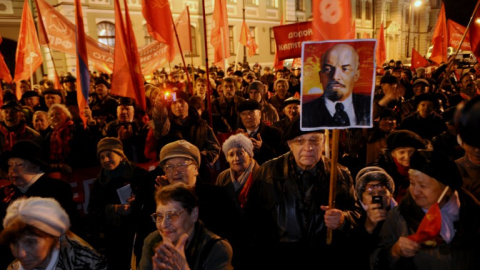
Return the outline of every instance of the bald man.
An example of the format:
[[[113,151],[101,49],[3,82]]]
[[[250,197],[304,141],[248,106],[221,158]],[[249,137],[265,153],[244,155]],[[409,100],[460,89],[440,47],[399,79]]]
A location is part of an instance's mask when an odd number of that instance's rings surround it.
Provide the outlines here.
[[[345,44],[338,44],[327,50],[321,57],[321,69],[319,73],[320,81],[323,87],[323,95],[319,98],[303,104],[302,109],[302,127],[312,128],[317,127],[337,127],[341,126],[350,127],[359,127],[370,126],[371,120],[371,96],[353,94],[354,84],[358,81],[360,74],[359,66],[360,66],[358,53],[352,46]],[[308,94],[314,94],[311,90]]]

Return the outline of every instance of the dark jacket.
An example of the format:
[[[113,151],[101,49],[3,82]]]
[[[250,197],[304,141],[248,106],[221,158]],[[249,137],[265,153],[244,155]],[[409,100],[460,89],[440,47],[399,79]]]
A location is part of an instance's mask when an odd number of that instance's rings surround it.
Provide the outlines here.
[[[281,138],[282,134],[281,130],[275,127],[269,126],[261,122],[258,131],[252,136],[257,140],[257,134],[260,134],[262,141],[262,146],[258,149],[254,148],[254,157],[257,162],[260,165],[269,160],[278,156],[283,153],[280,151],[284,149],[281,146]],[[241,125],[240,128],[244,129],[244,125]]]
[[[480,216],[476,213],[480,213],[480,205],[468,191],[463,189],[458,190],[460,205],[459,220],[454,223],[455,235],[450,243],[443,242],[443,239],[437,239],[437,245],[434,247],[422,247],[414,257],[410,258],[403,257],[394,263],[391,259],[390,251],[393,246],[401,236],[405,237],[415,233],[419,225],[425,214],[421,208],[417,206],[409,192],[398,206],[389,211],[388,215],[381,232],[381,239],[380,247],[373,256],[372,261],[375,269],[454,269],[456,270],[479,269],[480,265],[480,245],[478,244],[480,240]]]
[[[336,208],[343,210],[345,221],[341,228],[333,232],[333,242],[331,246],[326,246],[326,233],[327,229],[324,223],[324,211],[320,210],[320,205],[328,205],[330,178],[330,160],[324,157],[317,163],[315,175],[310,185],[304,187],[305,193],[310,192],[310,199],[303,195],[299,185],[303,185],[301,174],[298,170],[292,153],[290,152],[265,163],[260,169],[251,188],[245,209],[245,216],[248,228],[252,237],[252,257],[259,251],[265,251],[265,255],[258,259],[267,267],[274,269],[272,263],[283,269],[288,266],[294,267],[295,263],[299,262],[304,266],[313,269],[317,266],[328,264],[325,260],[318,260],[318,254],[325,254],[321,257],[333,259],[334,250],[343,246],[345,238],[351,230],[357,223],[358,214],[352,179],[348,169],[340,165],[337,166]],[[302,267],[297,265],[298,269]]]
[[[205,270],[214,269],[218,270],[223,269],[233,269],[231,264],[232,256],[232,249],[229,243],[215,234],[206,229],[200,221],[195,224],[194,234],[193,238],[186,248],[185,251],[186,259],[191,270]],[[153,269],[152,262],[152,258],[155,253],[155,247],[162,242],[162,237],[158,231],[153,231],[145,240],[143,248],[142,257],[138,266],[138,270],[149,270]]]
[[[332,127],[337,126],[325,105],[325,97],[321,95],[321,97],[307,103],[303,104],[301,110],[304,115],[302,119],[302,127]],[[372,124],[371,117],[371,96],[355,94],[352,94],[353,104],[355,112],[357,123],[350,123],[351,126],[369,126]]]

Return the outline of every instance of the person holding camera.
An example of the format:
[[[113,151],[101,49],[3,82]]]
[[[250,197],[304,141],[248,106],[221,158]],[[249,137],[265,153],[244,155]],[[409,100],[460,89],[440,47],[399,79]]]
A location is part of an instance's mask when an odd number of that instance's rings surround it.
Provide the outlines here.
[[[389,210],[398,204],[393,197],[395,186],[394,181],[390,175],[382,168],[374,166],[370,166],[364,168],[358,172],[355,182],[355,192],[361,208],[360,212],[361,216],[358,222],[358,226],[352,236],[352,253],[356,258],[351,262],[355,262],[356,269],[370,269],[369,260],[371,253],[375,250],[378,245],[380,232]]]

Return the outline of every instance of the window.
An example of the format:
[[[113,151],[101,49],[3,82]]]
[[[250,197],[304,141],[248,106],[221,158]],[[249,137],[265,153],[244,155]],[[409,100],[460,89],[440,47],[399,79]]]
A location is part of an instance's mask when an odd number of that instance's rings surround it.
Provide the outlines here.
[[[390,21],[391,20],[390,17],[390,12],[391,8],[390,3],[385,3],[385,19],[386,21]]]
[[[295,7],[296,11],[303,11],[305,10],[304,1],[305,0],[295,0]]]
[[[97,29],[98,41],[106,45],[113,46],[115,45],[115,26],[113,23],[107,22],[101,22],[97,24]]]
[[[234,33],[234,26],[229,26],[229,41],[230,51],[231,55],[235,55],[235,50]]]
[[[266,0],[266,6],[270,8],[275,8],[279,7],[277,5],[277,0]]]
[[[270,28],[270,53],[273,54],[275,53],[276,49],[276,44],[274,34],[273,28]]]
[[[365,8],[366,20],[370,20],[372,19],[371,8],[371,3],[368,1],[366,1],[365,4]]]
[[[245,0],[245,4],[252,5],[258,5],[258,1],[256,0]]]
[[[147,45],[153,42],[154,40],[152,36],[150,36],[149,32],[148,34],[148,30],[146,25],[147,24],[143,25],[144,37],[145,41],[145,45]]]
[[[356,0],[356,17],[357,19],[361,19],[362,17],[362,5],[361,0]]]
[[[256,40],[256,34],[255,36],[256,31],[256,27],[249,27],[251,38],[252,36],[252,42],[254,42],[258,46],[258,42]],[[256,54],[258,54],[258,47],[257,48],[257,49],[255,53]]]
[[[236,3],[236,0],[227,0],[228,3]]]
[[[186,56],[194,56],[198,55],[197,49],[196,34],[195,27],[191,26],[191,41],[192,51],[191,53],[187,53]]]

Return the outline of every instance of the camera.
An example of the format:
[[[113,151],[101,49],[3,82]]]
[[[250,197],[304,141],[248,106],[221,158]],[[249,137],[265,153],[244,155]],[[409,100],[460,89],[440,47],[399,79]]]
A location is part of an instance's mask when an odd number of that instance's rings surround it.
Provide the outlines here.
[[[164,93],[164,99],[168,102],[173,102],[177,101],[176,93],[174,92],[170,92],[168,91]]]
[[[382,196],[372,196],[372,203],[375,203],[380,204],[380,208],[381,208],[385,207],[383,205],[383,200]]]

